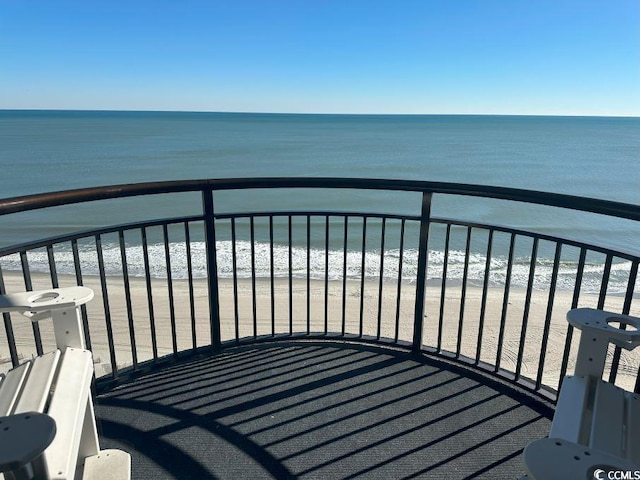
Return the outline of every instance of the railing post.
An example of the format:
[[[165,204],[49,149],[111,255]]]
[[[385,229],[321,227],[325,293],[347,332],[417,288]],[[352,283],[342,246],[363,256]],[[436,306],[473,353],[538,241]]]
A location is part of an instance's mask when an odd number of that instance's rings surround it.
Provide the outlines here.
[[[205,242],[207,269],[209,310],[211,333],[211,346],[214,351],[219,351],[221,343],[218,279],[216,252],[215,219],[214,215],[213,194],[211,188],[206,188],[202,190],[205,227]]]
[[[413,344],[412,348],[414,352],[419,352],[422,346],[422,342],[424,319],[424,308],[426,279],[428,255],[428,240],[430,221],[430,215],[432,192],[423,192],[422,199],[419,242],[419,250],[417,270],[416,292],[415,307]]]

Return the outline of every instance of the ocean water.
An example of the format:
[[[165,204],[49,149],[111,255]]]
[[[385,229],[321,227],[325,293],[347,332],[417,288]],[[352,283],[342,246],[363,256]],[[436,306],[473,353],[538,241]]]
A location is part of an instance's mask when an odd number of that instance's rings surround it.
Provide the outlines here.
[[[44,192],[114,184],[181,179],[286,176],[384,178],[441,181],[522,188],[640,204],[640,118],[489,116],[402,116],[120,112],[0,111],[0,160],[3,198]],[[638,254],[640,250],[640,226],[632,222],[501,201],[436,196],[432,213],[436,216],[457,218],[533,230]],[[199,213],[200,203],[195,193],[148,199],[131,199],[30,212],[0,218],[0,247],[74,231],[152,218]],[[305,208],[347,211],[367,210],[419,214],[419,195],[408,193],[307,190],[297,193],[273,191],[219,193],[215,198],[218,212]],[[342,218],[331,218],[331,244],[324,245],[324,218],[312,218],[309,260],[312,276],[323,276],[325,251],[330,253],[330,277],[339,278],[343,267],[342,249],[337,247],[343,227]],[[380,275],[380,225],[369,226],[368,249],[363,262],[359,237],[349,238],[348,275],[357,278],[364,263],[368,276]],[[239,276],[249,276],[251,252],[247,225],[239,225],[236,257]],[[384,275],[393,278],[400,267],[398,237],[390,227],[384,254]],[[173,277],[186,276],[186,259],[178,232],[171,232]],[[465,232],[453,236],[449,276],[462,275]],[[270,268],[264,225],[258,225],[257,275],[268,276]],[[491,271],[497,284],[506,267],[506,238],[497,237]],[[298,227],[301,232],[293,252],[296,275],[306,276],[307,254],[303,224]],[[117,238],[104,238],[106,270],[115,274],[120,267]],[[409,278],[414,261],[416,229],[408,225],[402,272]],[[127,240],[131,274],[143,275],[140,240],[130,236]],[[222,235],[218,246],[221,274],[232,275],[231,242]],[[192,251],[196,276],[204,276],[204,250],[200,233],[195,229]],[[276,238],[276,275],[288,275],[288,251],[283,238]],[[471,280],[481,282],[486,261],[481,246],[471,260]],[[435,240],[430,253],[430,275],[436,278],[442,269],[442,246]],[[97,271],[94,246],[81,244],[85,273]],[[63,247],[56,250],[59,273],[72,273],[71,253]],[[32,270],[48,271],[46,251],[28,255]],[[568,249],[563,265],[568,289],[576,255]],[[529,271],[526,253],[516,259],[516,277]],[[20,269],[20,260],[12,256],[1,261],[2,269]],[[165,253],[156,233],[150,249],[160,257]],[[152,273],[156,276],[167,275],[165,266],[159,264]],[[623,289],[625,266],[620,266],[619,288]],[[539,270],[540,289],[548,274]],[[553,254],[541,249],[543,261]],[[597,271],[593,283],[597,290]]]

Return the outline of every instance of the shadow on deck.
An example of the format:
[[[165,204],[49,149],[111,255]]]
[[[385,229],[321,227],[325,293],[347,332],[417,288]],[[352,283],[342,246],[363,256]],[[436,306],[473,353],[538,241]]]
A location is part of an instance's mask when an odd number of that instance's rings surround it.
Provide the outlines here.
[[[552,408],[527,394],[486,376],[440,360],[376,346],[338,342],[288,341],[229,348],[219,355],[191,359],[142,375],[97,397],[96,408],[103,448],[119,447],[132,453],[133,479],[168,478],[209,479],[312,478],[316,479],[379,478],[432,478],[455,479],[471,478],[514,479],[524,474],[521,451],[528,442],[548,434]]]

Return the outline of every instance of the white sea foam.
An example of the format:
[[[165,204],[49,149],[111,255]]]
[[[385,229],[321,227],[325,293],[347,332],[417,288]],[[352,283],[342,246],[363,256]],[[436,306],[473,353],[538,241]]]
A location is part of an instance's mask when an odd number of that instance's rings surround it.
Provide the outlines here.
[[[343,250],[309,249],[307,260],[307,248],[273,245],[273,255],[269,243],[255,242],[253,252],[249,241],[237,241],[235,248],[235,270],[238,278],[251,278],[254,264],[256,278],[270,278],[272,270],[275,278],[285,277],[323,279],[327,276],[330,280],[362,278],[362,251],[348,251],[345,259]],[[364,259],[364,279],[380,279],[381,265],[384,280],[397,281],[401,269],[402,281],[414,282],[417,274],[418,250],[408,248],[402,252],[402,266],[399,249],[388,249],[382,258],[379,251],[367,250]],[[483,285],[486,269],[486,255],[471,252],[465,266],[465,252],[453,250],[448,255],[446,276],[448,281],[462,281],[466,267],[468,285]],[[188,277],[188,261],[186,244],[177,242],[168,244],[172,279],[184,279]],[[217,272],[221,278],[232,278],[234,270],[234,254],[232,241],[217,242]],[[167,267],[164,243],[148,246],[149,270],[151,277],[167,278]],[[105,275],[122,275],[122,251],[118,244],[104,244],[102,250]],[[607,293],[621,293],[627,290],[630,263],[613,263]],[[133,245],[126,248],[126,265],[129,276],[144,277],[146,271],[142,246]],[[604,268],[603,264],[588,264],[584,266],[582,292],[596,293],[600,291]],[[190,246],[192,274],[194,278],[206,278],[206,252],[204,242],[192,242]],[[552,280],[553,262],[547,259],[539,259],[535,266],[533,288],[540,290],[548,289]],[[529,258],[515,258],[512,266],[511,286],[525,288],[529,282],[530,262]],[[577,266],[576,262],[561,262],[556,280],[558,290],[574,290]],[[96,249],[85,245],[79,251],[82,275],[99,275],[99,264]],[[504,285],[508,268],[507,257],[492,256],[489,267],[489,285]],[[429,251],[427,280],[436,281],[443,278],[445,254],[441,251]],[[54,255],[57,274],[75,274],[72,251],[56,248]],[[45,250],[28,252],[29,269],[33,272],[49,272],[49,262]],[[0,266],[6,271],[23,269],[18,254],[0,258]]]

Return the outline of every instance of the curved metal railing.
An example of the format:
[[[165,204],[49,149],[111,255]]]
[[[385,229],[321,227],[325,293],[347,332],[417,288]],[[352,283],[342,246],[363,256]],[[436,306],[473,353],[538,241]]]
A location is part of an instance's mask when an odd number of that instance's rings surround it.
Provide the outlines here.
[[[76,205],[101,204],[131,197],[145,200],[170,199],[147,211],[153,218],[136,218],[137,210],[122,211],[135,218],[133,222],[82,228],[44,239],[30,240],[0,248],[0,292],[81,284],[93,287],[98,297],[83,312],[86,339],[95,356],[100,385],[174,358],[222,349],[226,345],[286,337],[333,338],[384,343],[437,355],[479,368],[551,398],[575,360],[577,341],[564,319],[567,309],[586,306],[638,314],[638,245],[614,248],[509,225],[504,226],[473,219],[433,217],[433,199],[448,198],[508,200],[509,205],[535,205],[593,214],[595,219],[616,217],[635,224],[640,221],[640,207],[616,202],[498,187],[414,181],[319,178],[262,178],[182,181],[101,187],[20,197],[0,201],[0,219],[51,208],[64,210],[61,218],[74,218]],[[51,330],[5,314],[0,340],[0,355],[6,368],[48,348],[53,339]],[[637,355],[611,348],[606,374],[609,380],[640,392]],[[375,192],[362,201],[366,208],[348,211],[321,204],[336,191]],[[193,192],[187,206],[198,213],[163,217],[161,209],[174,204],[172,197]],[[389,194],[401,194],[405,212],[387,211]],[[239,206],[222,198],[232,190],[252,199]],[[285,209],[270,207],[265,200],[273,190],[279,193]],[[309,191],[325,193],[311,199]]]

